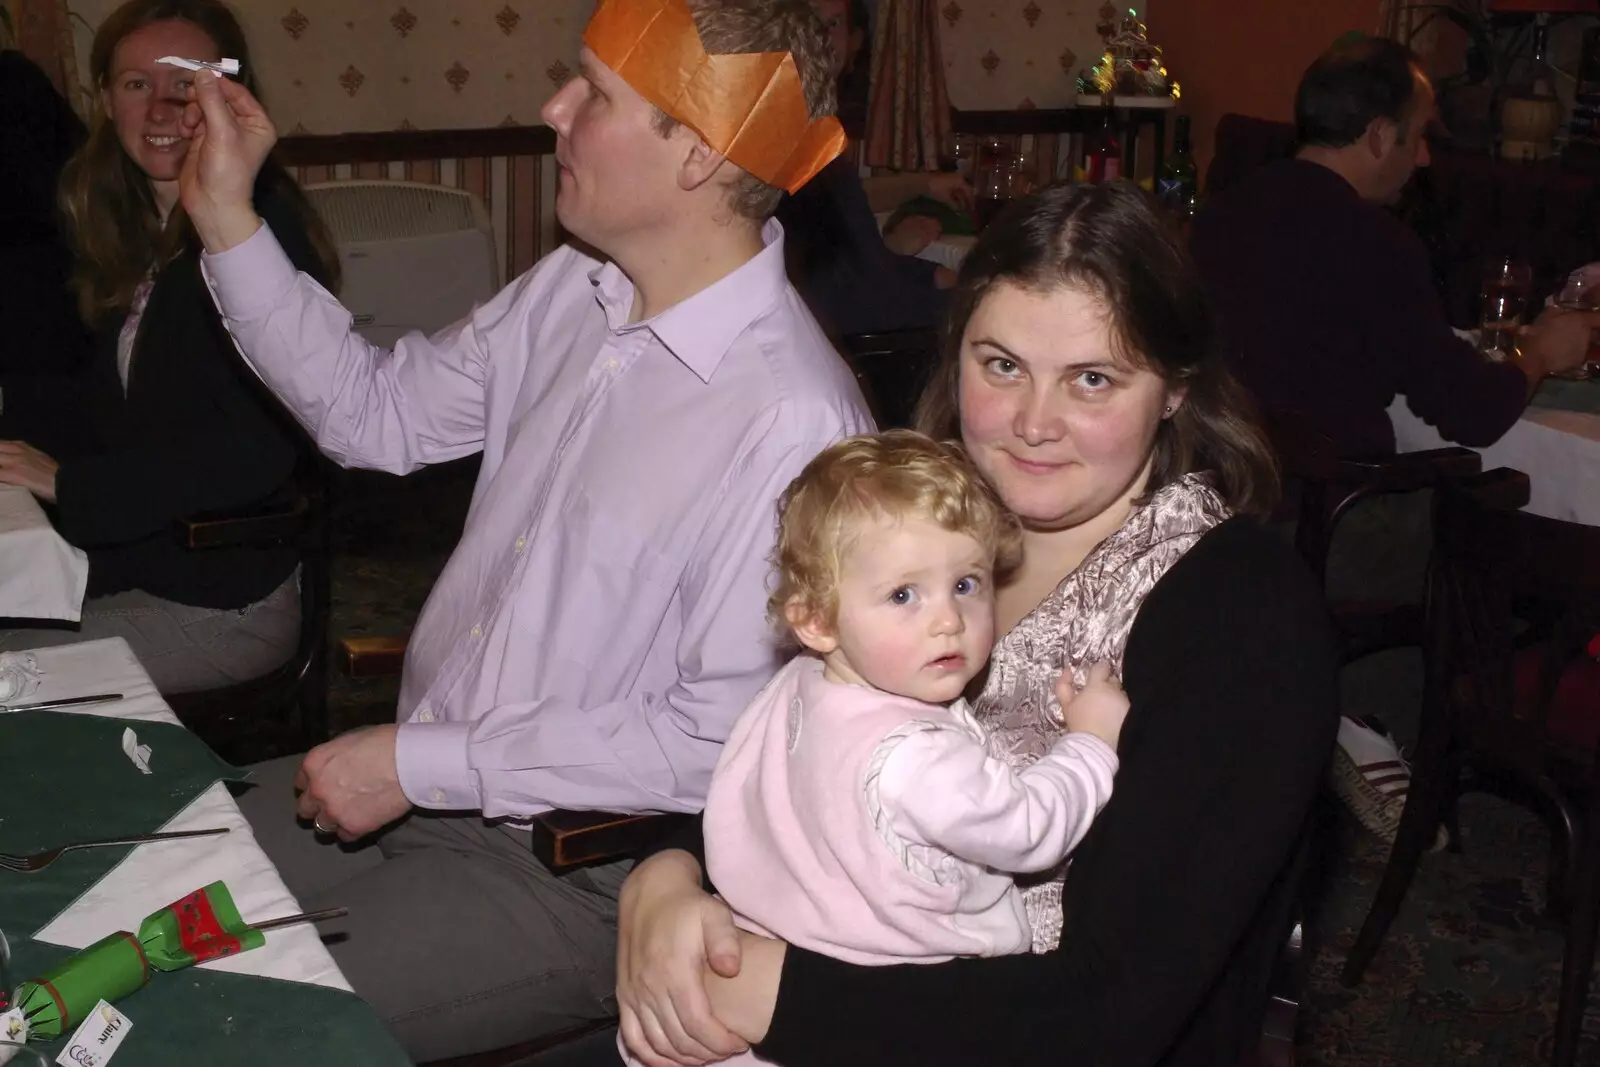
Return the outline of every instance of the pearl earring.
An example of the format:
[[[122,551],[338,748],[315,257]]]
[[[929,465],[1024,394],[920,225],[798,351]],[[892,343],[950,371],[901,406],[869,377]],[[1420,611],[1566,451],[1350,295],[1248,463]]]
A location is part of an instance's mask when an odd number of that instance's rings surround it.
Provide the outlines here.
[[[1169,417],[1173,412],[1173,408],[1171,405],[1167,405],[1164,410],[1164,414]]]

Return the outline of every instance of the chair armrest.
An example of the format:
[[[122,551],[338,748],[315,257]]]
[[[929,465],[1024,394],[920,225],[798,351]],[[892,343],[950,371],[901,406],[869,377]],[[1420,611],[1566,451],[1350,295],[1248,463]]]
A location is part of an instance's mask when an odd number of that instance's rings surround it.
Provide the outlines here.
[[[288,503],[249,512],[211,512],[180,519],[176,526],[176,535],[183,546],[192,549],[262,545],[292,541],[304,530],[311,509],[309,500],[301,494]]]
[[[401,673],[408,640],[408,636],[366,636],[341,638],[339,645],[342,666],[347,677],[356,678],[389,677]]]
[[[554,810],[534,817],[531,828],[534,854],[554,872],[593,863],[625,858],[635,854],[674,830],[688,816],[679,814],[626,814],[592,811]]]
[[[1463,447],[1452,446],[1437,449],[1397,454],[1380,460],[1368,461],[1341,460],[1337,465],[1336,480],[1342,483],[1364,485],[1372,493],[1408,492],[1436,486],[1444,482],[1468,478],[1481,472],[1482,460],[1480,453]]]

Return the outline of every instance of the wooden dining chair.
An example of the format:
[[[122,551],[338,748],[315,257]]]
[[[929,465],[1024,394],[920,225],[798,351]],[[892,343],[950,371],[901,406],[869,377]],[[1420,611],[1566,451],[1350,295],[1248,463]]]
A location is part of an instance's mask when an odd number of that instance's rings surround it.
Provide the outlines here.
[[[1285,482],[1285,496],[1293,505],[1295,548],[1325,591],[1329,553],[1338,527],[1362,502],[1388,495],[1415,493],[1471,477],[1481,471],[1481,457],[1469,448],[1449,447],[1365,460],[1341,458],[1334,442],[1311,428],[1303,418],[1292,412],[1269,413],[1264,421]],[[1368,600],[1338,599],[1328,604],[1339,634],[1341,660],[1347,663],[1378,651],[1421,644],[1422,605],[1398,599]]]
[[[840,351],[856,376],[880,429],[906,428],[912,426],[916,405],[938,359],[939,335],[933,328],[870,334],[846,335],[840,339]]]
[[[222,547],[289,545],[295,549],[299,563],[299,634],[294,652],[281,666],[259,678],[209,690],[167,695],[166,700],[180,720],[225,758],[251,763],[273,755],[302,751],[328,738],[327,681],[331,603],[327,468],[325,460],[308,453],[297,468],[294,494],[286,503],[248,511],[195,515],[176,524],[173,534],[186,550],[200,552]]]
[[[1551,1064],[1555,1067],[1573,1067],[1600,923],[1600,639],[1600,529],[1518,512],[1528,499],[1528,478],[1522,473],[1498,468],[1438,493],[1426,625],[1424,710],[1410,791],[1387,869],[1341,976],[1347,985],[1359,983],[1399,909],[1437,825],[1463,788],[1485,789],[1511,785],[1513,799],[1531,798],[1553,827],[1552,856],[1547,882],[1547,912],[1565,922],[1567,933]],[[1467,767],[1479,772],[1464,780]]]

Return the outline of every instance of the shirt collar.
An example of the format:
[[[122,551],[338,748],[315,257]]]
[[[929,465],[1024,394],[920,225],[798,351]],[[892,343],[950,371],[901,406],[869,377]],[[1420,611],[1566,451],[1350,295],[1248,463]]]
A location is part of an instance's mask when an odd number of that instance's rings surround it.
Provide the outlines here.
[[[611,331],[621,334],[647,328],[673,355],[704,381],[709,382],[727,351],[750,324],[775,304],[788,285],[784,262],[784,233],[776,219],[768,219],[760,232],[764,247],[756,256],[717,282],[650,319],[629,325],[635,291],[632,281],[611,261],[592,270],[589,275]]]

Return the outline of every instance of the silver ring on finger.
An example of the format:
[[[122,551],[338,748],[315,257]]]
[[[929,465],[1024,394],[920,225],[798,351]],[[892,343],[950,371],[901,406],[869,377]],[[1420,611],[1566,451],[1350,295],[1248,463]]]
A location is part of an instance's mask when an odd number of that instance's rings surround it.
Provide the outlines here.
[[[314,831],[319,835],[330,837],[337,835],[337,825],[331,828],[323,825],[320,820],[320,816],[313,819],[313,823]]]

